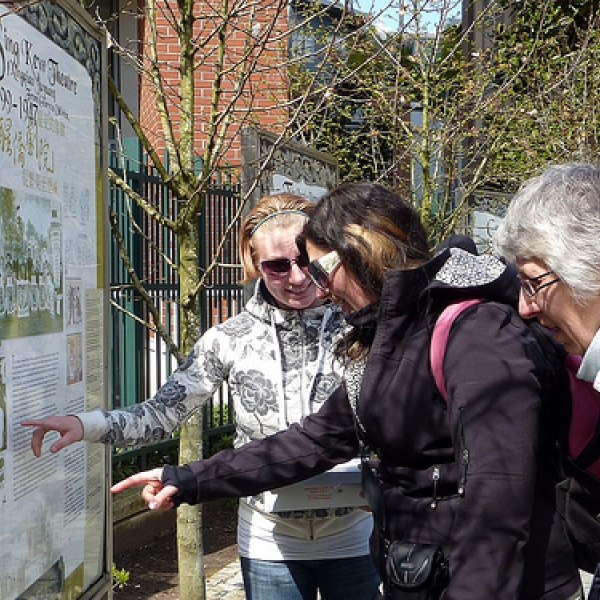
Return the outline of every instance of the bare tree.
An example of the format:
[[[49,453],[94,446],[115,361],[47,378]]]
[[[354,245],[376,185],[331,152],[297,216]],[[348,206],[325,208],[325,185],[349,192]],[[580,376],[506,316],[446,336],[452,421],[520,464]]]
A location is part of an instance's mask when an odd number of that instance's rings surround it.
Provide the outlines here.
[[[289,3],[282,0],[219,0],[215,3],[186,0],[171,2],[148,0],[142,8],[133,3],[128,8],[139,24],[139,39],[119,39],[112,35],[112,22],[120,15],[105,15],[100,19],[110,37],[112,51],[139,81],[139,93],[128,104],[124,77],[119,81],[110,80],[110,90],[117,110],[113,116],[116,140],[123,139],[128,128],[140,143],[146,157],[159,174],[171,197],[176,200],[176,213],[165,213],[160,204],[140,194],[130,186],[124,159],[121,168],[109,170],[110,184],[125,194],[131,208],[137,207],[147,219],[174,235],[179,252],[178,260],[171,265],[178,273],[180,344],[172,336],[140,273],[136,271],[127,252],[118,214],[111,214],[111,226],[132,283],[151,316],[144,324],[158,334],[178,361],[183,360],[201,334],[199,297],[202,289],[210,284],[212,272],[221,264],[221,252],[227,241],[227,235],[239,220],[263,170],[269,162],[270,155],[261,157],[257,177],[246,190],[236,213],[231,216],[227,231],[206,268],[199,268],[200,244],[197,220],[203,209],[207,192],[219,177],[240,178],[240,131],[246,125],[259,125],[276,133],[277,137],[270,154],[285,140],[296,135],[304,101],[290,102],[288,75],[291,65],[290,46],[298,41],[298,33],[310,20],[329,10],[322,6],[296,22],[289,19]],[[178,509],[177,527],[180,591],[181,600],[204,598],[205,581],[202,557],[201,512],[198,507],[183,506]],[[180,434],[180,463],[198,460],[202,452],[202,418],[198,413],[182,427]],[[323,70],[319,66],[307,81],[306,93],[315,99],[327,89],[320,80]],[[133,222],[136,232],[157,250],[162,260],[170,260],[144,226]],[[338,10],[338,23],[332,23],[332,30],[339,29],[345,18],[345,10]]]
[[[590,2],[567,3],[553,0],[515,2],[467,0],[391,0],[384,8],[372,6],[359,31],[345,44],[345,54],[336,54],[338,76],[325,103],[305,116],[307,124],[302,133],[308,143],[339,157],[342,179],[374,178],[399,190],[419,208],[434,244],[456,229],[468,210],[472,192],[483,187],[511,192],[519,182],[548,161],[591,156],[599,149],[596,116],[600,80],[594,67],[599,46],[597,18]],[[381,27],[382,16],[391,15],[398,28]],[[304,98],[300,77],[299,95]]]

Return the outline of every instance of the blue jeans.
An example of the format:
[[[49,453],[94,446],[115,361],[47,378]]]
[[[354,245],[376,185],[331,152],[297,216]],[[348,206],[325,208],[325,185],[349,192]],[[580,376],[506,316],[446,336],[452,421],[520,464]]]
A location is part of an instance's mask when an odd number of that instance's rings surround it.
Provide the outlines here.
[[[371,600],[376,596],[379,583],[379,577],[372,563],[371,558],[367,556],[338,559],[292,561],[263,561],[258,559],[240,558],[246,596],[247,600],[316,600],[318,589],[321,600]]]
[[[600,563],[596,569],[593,578],[588,597],[588,600],[600,600]]]

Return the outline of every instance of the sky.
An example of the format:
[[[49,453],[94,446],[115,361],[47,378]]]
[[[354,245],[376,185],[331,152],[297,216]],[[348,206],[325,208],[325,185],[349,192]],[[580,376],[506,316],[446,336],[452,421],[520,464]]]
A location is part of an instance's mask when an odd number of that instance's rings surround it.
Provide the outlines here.
[[[363,12],[374,14],[381,12],[381,16],[377,21],[378,26],[387,31],[399,31],[404,23],[407,28],[414,29],[414,5],[420,5],[419,28],[434,31],[439,24],[441,14],[446,24],[451,17],[460,17],[462,2],[460,0],[354,0],[354,7]]]

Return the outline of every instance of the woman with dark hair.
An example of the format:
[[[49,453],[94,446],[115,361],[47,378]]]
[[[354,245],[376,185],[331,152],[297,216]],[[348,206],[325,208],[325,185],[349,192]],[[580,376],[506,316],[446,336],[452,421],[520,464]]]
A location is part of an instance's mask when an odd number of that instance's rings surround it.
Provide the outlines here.
[[[545,484],[554,477],[555,429],[553,373],[532,333],[513,307],[518,282],[515,269],[491,256],[480,256],[453,246],[431,258],[426,233],[412,205],[377,183],[340,185],[321,200],[298,241],[310,258],[309,272],[322,298],[330,298],[343,307],[352,330],[338,343],[337,353],[345,359],[344,384],[303,425],[206,460],[180,467],[169,466],[133,476],[113,487],[114,492],[139,484],[147,485],[142,493],[151,508],[247,493],[305,478],[350,458],[362,447],[377,454],[377,477],[363,464],[365,488],[376,520],[370,550],[383,581],[385,598],[441,598],[445,600],[530,599],[561,600],[582,598],[581,583],[566,531]],[[430,359],[431,334],[444,308],[463,299],[480,299],[455,320],[447,342],[443,371],[447,397],[439,391],[432,373]]]
[[[120,410],[91,412],[27,421],[22,425],[35,427],[31,445],[37,457],[41,454],[44,437],[53,430],[62,436],[49,447],[53,453],[79,440],[123,446],[150,444],[166,438],[226,382],[232,395],[236,427],[236,447],[286,428],[317,410],[340,382],[340,365],[333,359],[333,344],[342,331],[343,317],[335,305],[316,297],[316,289],[307,273],[307,257],[300,255],[295,241],[315,205],[296,194],[282,193],[262,198],[241,224],[239,247],[245,282],[257,280],[255,291],[242,312],[205,332],[188,357],[151,400]],[[247,598],[255,600],[299,600],[315,597],[318,591],[323,600],[371,600],[380,581],[369,557],[368,538],[372,526],[370,514],[355,507],[305,509],[283,512],[271,509],[264,496],[250,493],[240,500],[238,522],[238,546]]]

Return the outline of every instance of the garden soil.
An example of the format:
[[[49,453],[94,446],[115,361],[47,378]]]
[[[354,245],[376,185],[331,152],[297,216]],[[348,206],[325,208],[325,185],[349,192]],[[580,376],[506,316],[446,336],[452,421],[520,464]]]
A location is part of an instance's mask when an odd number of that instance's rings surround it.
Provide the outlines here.
[[[162,535],[151,542],[136,550],[128,550],[114,556],[114,562],[118,569],[124,569],[129,572],[129,579],[125,586],[114,588],[114,600],[179,600],[176,533],[174,529],[168,533]],[[204,561],[205,572],[207,577],[238,558],[236,539],[237,517],[237,501],[231,500],[206,502],[203,506],[203,527]]]

